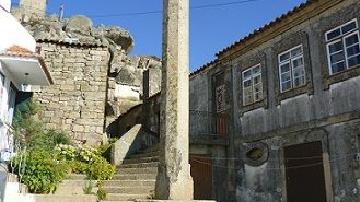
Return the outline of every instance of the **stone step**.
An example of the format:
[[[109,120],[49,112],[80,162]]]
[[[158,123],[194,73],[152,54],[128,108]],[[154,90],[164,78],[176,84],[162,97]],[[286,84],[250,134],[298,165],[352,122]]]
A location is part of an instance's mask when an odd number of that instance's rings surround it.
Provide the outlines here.
[[[80,180],[63,180],[60,184],[55,194],[84,194],[84,188],[87,186],[89,186],[89,183],[92,183],[92,192],[96,192],[97,190],[96,181]]]
[[[104,181],[104,187],[134,187],[151,186],[155,186],[155,184],[156,180],[111,180],[107,181]]]
[[[149,198],[150,194],[151,193],[147,194],[142,193],[140,194],[132,194],[114,193],[108,193],[106,199],[106,201],[133,201],[137,199],[145,199]]]
[[[118,174],[114,175],[114,176],[112,180],[155,180],[157,176],[157,174]]]
[[[132,194],[137,194],[150,193],[150,191],[154,190],[154,186],[143,186],[141,187],[103,187],[104,191],[108,193],[115,193]]]
[[[60,194],[62,195],[52,194],[35,194],[35,198],[36,202],[95,202],[97,201],[97,197],[94,195],[84,195],[86,194],[79,195],[81,194],[75,195],[68,195]]]
[[[117,170],[117,174],[157,174],[158,172],[158,167],[146,167],[144,168],[118,168]]]
[[[69,174],[71,175],[67,176],[67,179],[70,180],[86,180],[87,176],[86,178],[86,175],[76,174]]]
[[[144,152],[136,154],[133,154],[128,157],[129,158],[135,158],[150,157],[159,156],[160,152],[158,151],[153,151],[151,152]]]
[[[142,153],[155,152],[159,151],[160,149],[160,144],[159,143],[154,145],[153,145],[142,151]]]
[[[158,167],[159,163],[160,162],[151,162],[149,163],[143,163],[127,164],[123,164],[118,166],[118,168],[138,168],[153,167]]]
[[[159,162],[159,156],[154,156],[150,157],[144,157],[134,158],[130,158],[124,159],[123,164],[131,164],[144,163]]]

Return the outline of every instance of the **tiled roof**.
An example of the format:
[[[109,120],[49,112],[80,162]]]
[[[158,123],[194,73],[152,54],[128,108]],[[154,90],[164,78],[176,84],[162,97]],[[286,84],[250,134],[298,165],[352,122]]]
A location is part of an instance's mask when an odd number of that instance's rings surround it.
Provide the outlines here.
[[[211,65],[216,63],[217,61],[217,59],[213,60],[209,62],[204,65],[201,66],[201,67],[194,71],[190,73],[189,77],[190,75],[190,77],[199,73],[209,68],[210,66]]]
[[[39,62],[45,73],[50,84],[52,84],[54,83],[50,74],[48,70],[45,62],[43,58],[37,53],[31,51],[27,49],[23,48],[19,46],[13,46],[3,51],[5,52],[0,53],[0,56],[14,57],[19,58],[28,58],[37,59]]]
[[[297,13],[302,11],[305,8],[315,2],[319,1],[321,0],[307,0],[306,2],[299,4],[301,5],[296,6],[290,11],[278,17],[274,20],[263,26],[255,30],[250,34],[235,42],[231,45],[225,48],[218,52],[215,56],[218,57],[227,51],[241,45],[245,42],[251,39],[265,31],[267,29],[279,23],[286,18],[287,18]],[[190,76],[196,75],[198,73],[206,69],[212,64],[213,64],[219,60],[217,59],[214,60],[202,66],[198,69],[191,73],[190,72]]]
[[[255,30],[250,34],[235,42],[231,45],[216,53],[216,56],[219,56],[225,52],[235,47],[240,45],[246,41],[254,37],[263,32],[267,29],[273,26],[278,23],[279,23],[286,18],[287,18],[295,14],[296,13],[300,12],[305,8],[311,4],[320,0],[307,0],[306,2],[299,4],[301,5],[296,6],[291,10],[285,14],[282,15],[278,17],[274,20],[263,26]]]
[[[18,46],[12,46],[4,51],[1,55],[11,56],[16,57],[20,57],[33,58],[37,57],[36,53],[29,50],[25,48]]]
[[[52,43],[67,46],[81,47],[92,48],[107,48],[108,46],[108,44],[99,40],[89,41],[85,42],[79,41],[73,41],[64,39],[46,38],[36,38],[36,41],[40,43]]]

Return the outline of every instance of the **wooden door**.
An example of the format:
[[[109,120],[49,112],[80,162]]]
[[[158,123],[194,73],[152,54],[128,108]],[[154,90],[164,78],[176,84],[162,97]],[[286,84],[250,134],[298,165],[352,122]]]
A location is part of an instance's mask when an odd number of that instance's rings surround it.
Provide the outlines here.
[[[190,172],[194,182],[194,199],[197,200],[207,200],[212,199],[212,168],[210,156],[198,155],[190,155],[190,160],[191,172]]]
[[[326,193],[324,172],[322,142],[314,142],[310,143],[302,144],[290,146],[284,148],[284,159],[286,170],[287,200],[287,202],[326,202]]]

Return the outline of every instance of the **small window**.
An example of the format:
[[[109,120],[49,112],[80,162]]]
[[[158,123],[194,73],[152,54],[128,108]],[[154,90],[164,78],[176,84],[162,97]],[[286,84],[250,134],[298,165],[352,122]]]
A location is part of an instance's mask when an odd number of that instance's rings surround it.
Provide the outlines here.
[[[333,74],[344,71],[353,67],[360,64],[360,46],[359,39],[360,39],[359,35],[357,19],[353,19],[353,20],[345,24],[331,30],[326,33],[327,47],[328,60],[329,70],[330,74]]]
[[[258,64],[243,72],[243,100],[244,106],[251,104],[252,104],[263,99],[263,87],[261,73],[261,66],[262,65]]]
[[[301,86],[305,84],[305,71],[304,67],[303,50],[302,45],[300,45],[284,52],[279,54],[279,68],[280,84],[280,88],[281,92],[284,92],[292,89],[293,88]]]

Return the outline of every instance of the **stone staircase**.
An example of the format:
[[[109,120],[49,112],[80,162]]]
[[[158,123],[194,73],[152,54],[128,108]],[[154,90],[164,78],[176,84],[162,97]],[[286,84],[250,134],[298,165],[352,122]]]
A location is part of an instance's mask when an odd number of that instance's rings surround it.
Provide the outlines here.
[[[134,201],[137,199],[151,199],[154,192],[156,178],[158,171],[159,158],[158,145],[144,151],[140,154],[131,155],[123,161],[122,165],[118,166],[117,170],[117,174],[113,178],[113,179],[105,182],[103,187],[107,194],[106,202]]]
[[[63,201],[70,202],[96,202],[97,198],[95,194],[85,194],[84,191],[84,187],[88,186],[89,182],[91,181],[87,180],[85,175],[70,175],[68,179],[62,181],[54,194],[35,194],[36,202],[65,202]],[[97,188],[96,187],[96,182],[92,180],[93,186],[92,193],[96,193]]]

